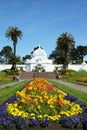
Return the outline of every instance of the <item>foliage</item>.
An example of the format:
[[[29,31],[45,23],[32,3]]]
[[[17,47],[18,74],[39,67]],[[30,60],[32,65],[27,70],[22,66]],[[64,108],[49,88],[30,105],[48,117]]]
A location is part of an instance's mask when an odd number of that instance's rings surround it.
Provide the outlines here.
[[[26,60],[27,59],[31,59],[31,55],[25,55],[23,58],[24,63]]]
[[[58,39],[57,40],[57,45],[55,49],[49,57],[54,58],[54,61],[57,63],[62,63],[64,68],[65,70],[68,63],[69,57],[68,59],[69,55],[69,52],[74,46],[75,41],[74,40],[73,36],[69,33],[65,32],[67,33],[62,33]]]
[[[16,47],[18,40],[19,37],[21,40],[22,35],[22,31],[20,30],[16,27],[9,27],[7,31],[6,32],[6,37],[10,38],[13,42],[14,50],[14,54],[13,52],[14,56],[15,58],[16,56]],[[13,65],[12,69],[16,69],[16,62],[15,64],[13,59]]]
[[[52,83],[56,85],[57,87],[58,85],[58,88],[64,91],[69,94],[69,95],[78,97],[78,100],[87,105],[87,94],[73,88],[71,88],[67,86],[61,84],[55,81],[49,81]]]
[[[70,54],[70,58],[72,63],[82,63],[83,61],[84,56],[87,55],[87,46],[80,46],[82,45],[78,46],[75,48],[71,49]]]
[[[82,71],[84,72],[77,72],[75,71],[71,74],[73,75],[69,77],[68,76],[66,80],[69,82],[73,82],[73,83],[87,86],[87,72]]]
[[[72,76],[74,78],[87,78],[87,72],[74,72]]]
[[[0,83],[4,81],[11,81],[13,79],[9,77],[5,78],[0,78]]]
[[[5,59],[4,63],[8,63],[10,55],[12,55],[12,48],[10,46],[7,46],[3,47],[3,48],[0,53],[1,57],[4,57]]]
[[[54,121],[61,123],[64,127],[69,128],[79,129],[82,128],[87,129],[86,123],[87,121],[87,115],[83,114],[84,110],[86,113],[86,106],[81,104],[82,103],[78,102],[77,98],[73,97],[59,89],[58,89],[51,84],[47,81],[41,78],[36,78],[38,79],[35,79],[25,86],[21,91],[17,91],[16,95],[15,95],[10,98],[0,106],[0,126],[5,129],[10,129],[10,126],[11,128],[14,123],[17,129],[17,130],[21,130],[29,126],[30,127],[39,126],[44,127],[48,127],[50,122],[56,122]],[[16,88],[15,86],[14,88]]]
[[[87,78],[68,78],[68,80],[80,82],[87,82]]]
[[[62,122],[62,118],[64,117],[68,117],[70,118],[73,116],[75,119],[75,116],[82,113],[84,109],[81,107],[76,98],[73,97],[71,97],[66,93],[59,89],[58,89],[51,84],[47,81],[41,78],[36,78],[38,79],[35,79],[29,84],[26,85],[22,91],[18,91],[15,96],[8,100],[4,105],[4,110],[1,106],[1,110],[2,108],[7,119],[9,114],[10,117],[9,118],[10,120],[8,124],[8,125],[3,123],[3,126],[6,128],[10,127],[13,121],[14,122],[18,130],[21,129],[25,128],[27,126],[31,126],[31,127],[40,125],[42,127],[46,127],[48,126],[50,122],[55,122],[53,121],[60,122],[58,121]],[[80,121],[79,120],[77,126],[82,122]],[[72,128],[73,124],[73,122],[71,126]],[[69,96],[69,98],[67,97]],[[77,104],[76,102],[77,100]],[[1,117],[3,117],[2,115]],[[5,120],[7,120],[6,118]],[[71,99],[72,98],[72,101]],[[2,121],[2,118],[1,119]]]
[[[14,98],[10,98],[11,96],[15,97],[13,95],[17,92],[15,91],[21,90],[19,89],[24,88],[22,87],[28,83],[30,82],[27,80],[20,82],[17,84],[16,85],[12,85],[12,87],[9,87],[9,86],[5,88],[0,90],[0,99],[3,99],[1,100],[0,100],[0,104],[5,103],[3,102],[7,102],[8,98],[10,102],[13,101]],[[16,97],[15,98],[16,100]]]
[[[9,59],[9,63],[12,64],[23,64],[23,62],[19,56],[17,56],[11,55]],[[12,65],[12,67],[13,67],[13,66]],[[12,69],[12,68],[11,67],[11,69]],[[16,69],[16,68],[15,67],[15,69]]]
[[[7,75],[17,75],[21,72],[20,71],[16,69],[17,70],[13,70],[7,69],[3,71],[6,72]]]
[[[3,71],[1,71],[0,74],[0,78],[6,78],[7,76],[5,72]]]
[[[66,69],[61,69],[60,71],[59,69],[59,73],[62,75],[65,75],[72,76],[75,71],[71,69],[68,69],[64,70]]]
[[[12,78],[7,76],[5,72],[3,71],[4,72],[0,72],[0,85],[2,85],[13,81],[13,79]]]
[[[34,51],[40,47],[42,50],[43,48],[39,46],[35,47],[33,51],[31,53],[32,55]]]

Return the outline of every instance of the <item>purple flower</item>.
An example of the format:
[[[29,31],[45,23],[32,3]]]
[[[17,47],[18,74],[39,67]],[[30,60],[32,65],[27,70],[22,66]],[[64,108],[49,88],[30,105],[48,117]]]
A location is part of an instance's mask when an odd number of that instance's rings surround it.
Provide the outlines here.
[[[82,124],[83,126],[83,130],[87,130],[87,115],[83,115],[83,120]]]
[[[66,97],[65,95],[65,99],[69,100],[69,101],[73,102],[77,101],[77,98],[73,96],[67,95]]]
[[[38,120],[34,120],[32,119],[28,121],[28,126],[32,127],[37,126],[40,124]]]
[[[21,130],[25,128],[26,126],[26,120],[24,118],[20,117],[16,116],[18,117],[14,117],[14,123],[16,124],[16,128],[19,130]]]
[[[43,127],[48,127],[49,123],[50,122],[46,119],[45,119],[41,121],[40,126]]]
[[[67,117],[63,117],[60,119],[60,123],[61,123],[63,127],[70,128],[81,128],[82,126],[82,119],[81,115],[74,115],[76,116]]]

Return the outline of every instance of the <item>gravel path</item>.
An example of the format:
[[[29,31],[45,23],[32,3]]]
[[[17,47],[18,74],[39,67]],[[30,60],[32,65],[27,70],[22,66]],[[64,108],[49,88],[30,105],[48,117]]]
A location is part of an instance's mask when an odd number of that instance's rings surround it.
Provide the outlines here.
[[[67,82],[62,80],[53,80],[56,81],[59,83],[72,88],[78,90],[82,92],[87,93],[87,86],[80,85],[72,83]]]

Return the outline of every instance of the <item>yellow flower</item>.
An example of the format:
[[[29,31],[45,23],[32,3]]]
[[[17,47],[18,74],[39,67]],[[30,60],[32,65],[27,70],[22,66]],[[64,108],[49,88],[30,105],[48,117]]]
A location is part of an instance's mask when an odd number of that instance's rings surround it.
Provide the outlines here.
[[[17,107],[18,106],[16,101],[13,105],[15,107]]]
[[[31,113],[30,115],[31,117],[35,117],[35,113]]]
[[[69,111],[64,112],[66,111],[62,111],[58,114],[65,116],[70,116]]]
[[[41,109],[41,106],[39,105],[36,107],[39,109]]]
[[[49,116],[49,120],[54,121],[55,121],[55,118],[53,116]]]
[[[22,106],[19,106],[19,109],[22,109]]]
[[[42,115],[38,115],[38,119],[42,120],[43,118],[43,116]]]
[[[52,105],[50,105],[50,108],[54,108],[54,106]]]
[[[48,118],[49,116],[50,115],[44,114],[44,118]]]

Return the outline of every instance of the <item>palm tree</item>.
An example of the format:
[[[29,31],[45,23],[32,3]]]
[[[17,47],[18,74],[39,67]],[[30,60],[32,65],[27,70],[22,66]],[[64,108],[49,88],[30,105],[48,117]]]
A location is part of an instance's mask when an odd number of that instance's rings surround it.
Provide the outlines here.
[[[20,30],[16,27],[9,27],[7,31],[6,32],[6,37],[10,38],[11,40],[12,42],[13,40],[14,52],[14,57],[16,57],[16,47],[18,40],[19,37],[21,40],[22,35],[22,31]],[[15,65],[13,61],[13,64],[12,69],[16,69],[16,62]]]
[[[59,38],[57,40],[57,44],[58,48],[61,52],[61,56],[63,59],[63,67],[65,70],[68,64],[68,59],[67,61],[68,57],[69,49],[70,51],[72,47],[73,49],[75,42],[73,36],[69,33],[66,32],[66,33],[61,34]]]

